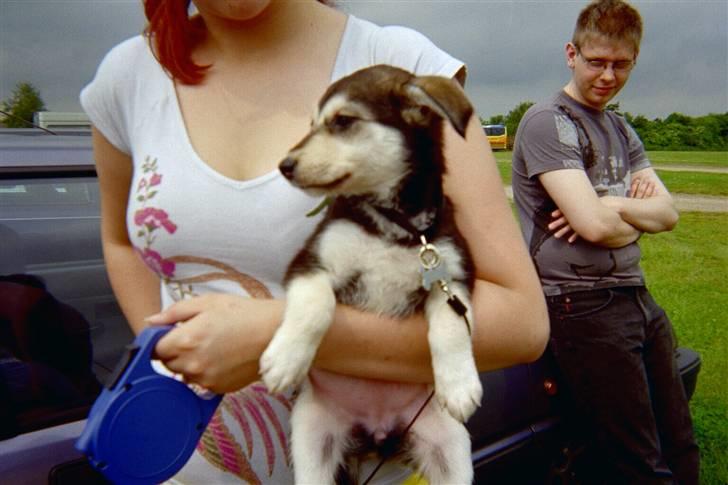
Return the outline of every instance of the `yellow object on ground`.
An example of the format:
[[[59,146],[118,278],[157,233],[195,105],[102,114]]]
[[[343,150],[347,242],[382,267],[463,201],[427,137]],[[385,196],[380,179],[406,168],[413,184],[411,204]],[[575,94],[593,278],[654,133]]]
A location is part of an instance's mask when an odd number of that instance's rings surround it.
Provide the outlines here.
[[[419,474],[415,473],[411,475],[404,481],[403,481],[401,485],[428,485],[428,483],[426,479]]]

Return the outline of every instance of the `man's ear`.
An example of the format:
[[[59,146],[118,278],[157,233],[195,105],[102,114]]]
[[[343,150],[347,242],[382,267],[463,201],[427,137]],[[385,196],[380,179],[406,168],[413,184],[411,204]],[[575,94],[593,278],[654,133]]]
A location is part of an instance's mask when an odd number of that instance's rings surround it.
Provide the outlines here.
[[[565,46],[565,54],[567,65],[570,69],[574,69],[576,60],[577,50],[576,46],[573,43],[569,42]]]
[[[424,125],[428,123],[432,112],[449,121],[459,134],[464,137],[468,122],[473,113],[473,109],[462,88],[454,79],[438,76],[419,76],[411,79],[404,87],[404,91],[410,103],[404,110],[402,115],[407,122],[415,124]]]

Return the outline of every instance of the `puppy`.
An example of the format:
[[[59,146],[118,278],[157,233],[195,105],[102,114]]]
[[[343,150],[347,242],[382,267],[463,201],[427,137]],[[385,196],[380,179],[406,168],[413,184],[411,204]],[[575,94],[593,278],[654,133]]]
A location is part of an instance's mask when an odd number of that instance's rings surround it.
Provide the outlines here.
[[[431,484],[465,484],[473,481],[469,436],[463,424],[480,403],[482,389],[474,361],[469,325],[472,264],[466,244],[454,224],[453,209],[441,186],[445,167],[442,149],[442,127],[447,119],[462,137],[473,111],[460,86],[451,79],[433,76],[417,77],[401,69],[382,65],[359,71],[330,85],[317,107],[310,132],[291,150],[278,168],[292,184],[309,193],[334,198],[323,220],[292,262],[286,276],[286,307],[283,321],[260,360],[261,378],[272,393],[303,382],[291,419],[291,445],[296,484],[325,484],[357,476],[351,465],[370,453],[407,463],[424,475]],[[432,386],[359,379],[310,368],[317,349],[332,320],[337,302],[375,313],[401,318],[423,310],[428,324],[436,400],[428,401]],[[432,258],[439,259],[438,272],[423,275],[423,265],[431,267]]]

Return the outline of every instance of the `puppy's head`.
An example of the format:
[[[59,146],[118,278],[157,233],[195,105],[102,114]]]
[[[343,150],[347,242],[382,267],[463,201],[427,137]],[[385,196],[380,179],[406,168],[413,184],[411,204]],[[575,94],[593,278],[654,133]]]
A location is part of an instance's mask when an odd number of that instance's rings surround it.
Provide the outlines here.
[[[295,185],[315,195],[373,196],[378,199],[388,199],[406,176],[416,169],[417,164],[436,164],[431,169],[441,172],[441,126],[443,120],[448,120],[462,137],[473,110],[458,83],[452,79],[434,76],[417,77],[406,71],[389,66],[380,65],[361,70],[332,84],[318,104],[309,133],[288,154],[279,166],[282,173]]]

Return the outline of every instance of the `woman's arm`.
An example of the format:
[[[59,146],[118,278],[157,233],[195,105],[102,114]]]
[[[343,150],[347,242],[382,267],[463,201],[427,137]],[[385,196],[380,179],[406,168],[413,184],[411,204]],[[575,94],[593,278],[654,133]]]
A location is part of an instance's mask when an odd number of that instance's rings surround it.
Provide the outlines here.
[[[101,207],[101,235],[103,251],[107,270],[114,293],[132,329],[137,333],[145,326],[144,317],[160,310],[160,298],[159,294],[160,282],[156,275],[148,268],[136,254],[128,238],[126,223],[126,213],[133,168],[130,157],[113,146],[98,130],[93,129],[93,148],[100,189]]]
[[[541,287],[507,201],[495,163],[477,119],[472,117],[466,142],[448,127],[446,135],[448,170],[446,192],[455,205],[457,225],[467,240],[474,257],[476,280],[473,296],[474,320],[473,343],[479,370],[487,370],[532,361],[540,356],[546,344],[548,333],[548,319]],[[179,302],[147,321],[154,324],[186,322],[160,340],[156,348],[157,354],[171,370],[184,374],[186,378],[218,392],[230,391],[248,384],[258,377],[258,359],[272,337],[283,316],[284,302],[280,300],[256,300],[230,295],[207,295]],[[399,320],[365,313],[340,304],[336,310],[335,319],[320,347],[314,365],[334,372],[368,378],[417,382],[432,382],[432,374],[426,322],[421,315]]]
[[[473,295],[474,316],[476,323],[474,334],[474,347],[479,370],[487,370],[535,360],[542,354],[548,339],[549,325],[542,287],[504,191],[496,163],[477,115],[473,115],[464,141],[450,128],[446,134],[448,170],[444,189],[455,205],[457,225],[467,241],[474,259],[476,280]]]

